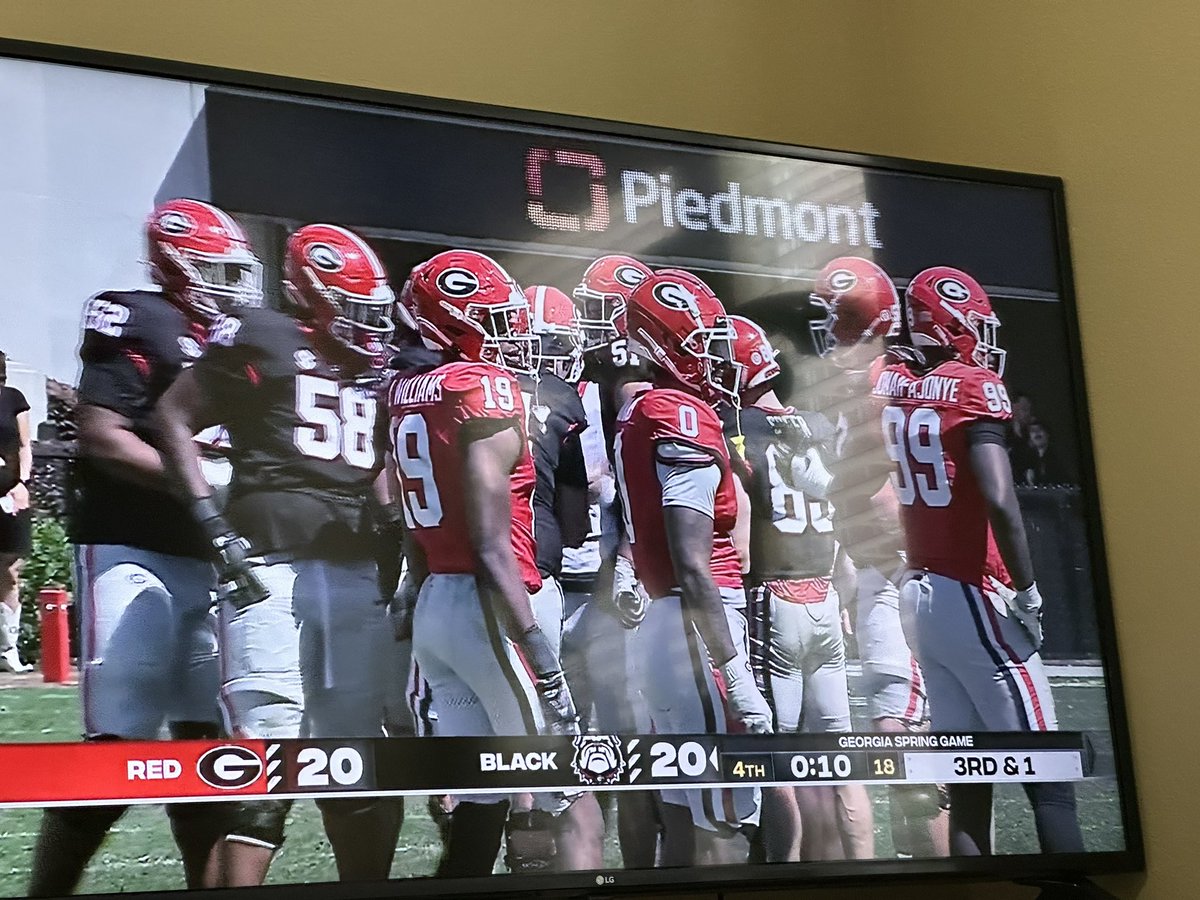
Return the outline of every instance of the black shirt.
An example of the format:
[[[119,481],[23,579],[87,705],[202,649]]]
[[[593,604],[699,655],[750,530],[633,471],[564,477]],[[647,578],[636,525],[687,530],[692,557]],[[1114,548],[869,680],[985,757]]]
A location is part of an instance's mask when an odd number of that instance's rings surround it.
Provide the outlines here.
[[[224,423],[231,441],[233,474],[227,513],[233,525],[258,552],[291,558],[366,559],[372,554],[369,502],[371,487],[383,465],[386,429],[382,397],[387,370],[370,368],[364,360],[334,363],[339,348],[283,313],[268,309],[249,309],[212,327],[208,351],[194,367],[212,420]]]
[[[17,420],[18,415],[29,410],[30,406],[21,391],[9,386],[2,386],[0,390],[0,464],[0,495],[7,494],[20,480],[19,460],[20,450],[20,435]]]
[[[136,435],[153,446],[156,441],[148,420],[154,404],[186,366],[201,354],[204,332],[159,293],[149,291],[103,292],[90,300],[85,311],[85,328],[79,353],[83,366],[78,393],[78,404],[107,408],[129,420]],[[73,500],[70,517],[72,541],[83,544],[120,544],[177,556],[207,558],[212,549],[194,522],[186,506],[165,490],[153,490],[123,479],[81,455],[73,469]]]
[[[528,376],[520,376],[519,380],[527,408],[527,426],[536,479],[533,500],[534,525],[537,567],[543,576],[560,576],[562,565],[563,540],[556,505],[559,484],[569,484],[587,491],[587,475],[578,435],[587,426],[586,415],[580,398],[575,388],[553,374],[543,373],[537,381]]]
[[[768,411],[752,406],[740,411],[740,428],[745,440],[744,483],[751,503],[750,572],[753,583],[830,576],[834,559],[834,538],[831,506],[827,501],[809,498],[789,484],[791,477],[787,462],[791,455],[816,448],[826,463],[831,459],[836,435],[834,427],[824,415],[814,412]],[[721,411],[726,436],[731,439],[738,431],[738,414],[727,405]]]

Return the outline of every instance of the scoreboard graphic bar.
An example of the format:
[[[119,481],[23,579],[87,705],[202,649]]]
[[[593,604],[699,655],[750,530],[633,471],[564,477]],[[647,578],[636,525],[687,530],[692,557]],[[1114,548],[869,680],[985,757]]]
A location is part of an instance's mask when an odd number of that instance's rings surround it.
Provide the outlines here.
[[[9,807],[236,799],[255,797],[298,798],[363,794],[381,795],[659,789],[836,783],[925,783],[1074,781],[1092,776],[1092,750],[1086,734],[1056,733],[772,735],[612,735],[344,740],[98,742],[81,744],[17,744],[0,746],[0,761],[11,775],[0,788],[0,808]]]

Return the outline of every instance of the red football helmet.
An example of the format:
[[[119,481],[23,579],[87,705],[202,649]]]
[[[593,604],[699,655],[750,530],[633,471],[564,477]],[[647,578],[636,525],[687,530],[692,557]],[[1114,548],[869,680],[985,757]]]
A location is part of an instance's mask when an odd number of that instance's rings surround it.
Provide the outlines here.
[[[413,283],[419,270],[425,263],[420,263],[411,270],[402,287],[395,304],[393,316],[394,322],[415,333],[419,332],[415,299],[413,295]]]
[[[580,283],[573,292],[573,298],[578,311],[578,322],[582,346],[585,351],[609,345],[626,333],[626,311],[632,291],[652,274],[649,268],[635,259],[621,255],[609,255],[597,259],[587,267]]]
[[[727,399],[736,403],[738,396],[738,373],[733,350],[736,334],[721,302],[704,282],[692,273],[677,269],[664,269],[653,273],[634,289],[629,302],[628,336],[634,348],[672,374],[678,381],[694,390],[705,400]]]
[[[202,322],[210,322],[226,311],[240,306],[260,306],[263,298],[261,264],[251,249],[243,229],[224,211],[210,204],[190,199],[175,199],[157,206],[146,221],[147,257],[151,277],[174,303],[190,316]]]
[[[328,224],[312,224],[300,228],[289,237],[285,253],[283,285],[289,296],[306,317],[351,349],[376,358],[392,335],[394,326],[390,316],[395,300],[382,264],[374,252],[361,237],[342,227]]]
[[[915,347],[947,347],[960,358],[1003,375],[1006,352],[997,345],[996,338],[1000,323],[993,310],[988,295],[973,277],[958,269],[945,266],[936,266],[918,273],[909,283],[905,297],[910,336]]]
[[[413,271],[412,296],[415,303],[417,324],[427,346],[433,349],[448,351],[465,360],[490,363],[520,374],[535,375],[537,364],[536,339],[530,331],[529,305],[519,286],[499,264],[488,256],[469,250],[449,250],[436,255]]]
[[[810,323],[817,353],[823,356],[837,346],[851,346],[882,336],[897,336],[900,327],[898,294],[890,277],[875,262],[859,257],[839,257],[826,264],[819,275],[809,300],[825,314],[823,319]]]
[[[731,315],[727,317],[735,332],[733,358],[738,374],[738,394],[743,395],[748,391],[764,384],[779,375],[781,370],[776,360],[778,353],[773,347],[761,327],[743,316]]]
[[[577,383],[582,374],[583,361],[575,306],[567,296],[557,288],[539,285],[527,287],[523,292],[531,307],[531,332],[537,336],[540,343],[540,367],[547,370],[570,383]]]

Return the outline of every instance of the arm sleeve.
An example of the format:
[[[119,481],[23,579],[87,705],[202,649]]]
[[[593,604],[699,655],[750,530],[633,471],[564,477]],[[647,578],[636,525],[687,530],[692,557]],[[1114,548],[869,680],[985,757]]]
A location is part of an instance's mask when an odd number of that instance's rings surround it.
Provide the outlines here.
[[[579,433],[575,432],[568,435],[564,442],[560,456],[556,479],[560,483],[586,490],[589,483],[587,467],[585,461]]]
[[[26,412],[30,411],[30,406],[26,398],[22,392],[15,388],[11,388],[13,395],[13,407],[12,411],[14,416]]]
[[[1007,447],[1007,437],[1004,423],[994,420],[981,420],[973,423],[969,426],[967,434],[969,446],[975,446],[990,443],[998,444],[1003,447]]]
[[[661,486],[663,508],[672,506],[689,508],[715,519],[715,500],[721,477],[721,468],[710,458],[705,466],[689,462],[677,463],[664,462],[660,454],[656,462],[656,473]]]

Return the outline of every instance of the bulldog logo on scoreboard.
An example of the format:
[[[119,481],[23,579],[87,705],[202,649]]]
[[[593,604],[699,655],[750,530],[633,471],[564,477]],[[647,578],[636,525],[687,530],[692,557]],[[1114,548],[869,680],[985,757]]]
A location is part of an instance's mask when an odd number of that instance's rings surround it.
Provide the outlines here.
[[[626,768],[626,762],[619,737],[608,735],[578,735],[573,740],[574,751],[571,766],[583,785],[590,786],[604,786],[616,784],[620,779]]]

